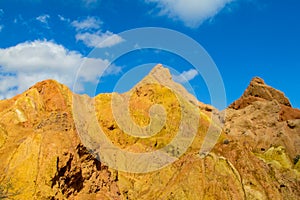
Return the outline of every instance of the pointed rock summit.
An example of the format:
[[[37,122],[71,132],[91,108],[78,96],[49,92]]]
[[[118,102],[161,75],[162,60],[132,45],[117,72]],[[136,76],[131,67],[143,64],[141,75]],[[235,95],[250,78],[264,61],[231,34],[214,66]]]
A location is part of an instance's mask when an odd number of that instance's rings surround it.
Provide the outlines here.
[[[250,84],[261,84],[265,85],[265,83],[263,79],[259,77],[255,77],[251,80]]]
[[[261,101],[265,100],[270,101],[275,100],[280,104],[291,108],[291,104],[287,97],[285,97],[284,93],[269,86],[265,84],[264,80],[258,77],[254,77],[247,88],[241,98],[236,101],[229,106],[229,108],[237,109],[241,109],[248,106],[249,105],[256,101]]]
[[[172,79],[172,76],[168,68],[165,67],[161,64],[157,64],[149,73],[145,78],[134,87],[133,88],[134,90],[146,84],[153,84],[153,83],[162,85],[167,87],[175,92],[191,103],[198,106],[199,104],[198,100],[191,94],[180,84],[176,82]]]
[[[150,71],[149,75],[153,76],[159,79],[170,80],[172,79],[172,76],[168,68],[163,67],[163,65],[162,64],[158,64]]]
[[[148,74],[148,75],[143,78],[141,82],[136,85],[151,83],[155,83],[164,84],[164,85],[174,83],[173,79],[172,81],[172,76],[168,68],[166,68],[161,64],[157,64]]]

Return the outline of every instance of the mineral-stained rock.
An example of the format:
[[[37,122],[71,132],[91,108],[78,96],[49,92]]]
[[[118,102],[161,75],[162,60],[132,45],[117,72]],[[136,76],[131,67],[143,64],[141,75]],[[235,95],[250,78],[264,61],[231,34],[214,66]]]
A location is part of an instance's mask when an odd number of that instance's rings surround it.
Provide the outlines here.
[[[237,148],[238,145],[244,145],[243,152],[252,152],[258,159],[264,163],[262,167],[254,166],[254,163],[248,163],[256,160],[253,158],[238,159],[235,153],[227,156],[237,168],[241,169],[240,173],[244,176],[246,194],[249,189],[249,199],[297,199],[299,195],[299,189],[295,189],[299,187],[299,169],[297,164],[293,163],[293,159],[300,153],[300,135],[299,122],[300,112],[298,109],[292,108],[286,97],[284,97],[283,93],[265,85],[264,81],[258,78],[254,78],[245,92],[240,99],[231,104],[226,111],[226,116],[225,131],[229,137],[233,142],[225,146],[220,146],[220,152],[227,154],[228,150],[224,149],[232,147]],[[260,168],[265,168],[266,172],[248,173],[250,169],[260,171]],[[258,194],[252,190],[260,188],[261,193],[254,198],[253,194]],[[258,179],[265,179],[265,183],[259,182],[259,187],[257,184]],[[293,195],[289,191],[296,191]],[[237,166],[243,165],[242,169]],[[269,181],[270,179],[276,182]],[[295,181],[291,181],[293,178]]]
[[[268,100],[268,101],[275,100],[279,103],[286,106],[291,107],[291,105],[289,101],[282,92],[275,89],[265,84],[264,80],[258,77],[254,77],[256,78],[253,78],[248,87],[245,91],[241,98],[239,99],[229,106],[229,108],[237,109],[241,109],[247,106],[252,104],[251,103],[255,101]]]
[[[151,199],[297,199],[300,195],[300,162],[295,160],[300,154],[300,128],[298,110],[293,108],[283,93],[266,85],[262,79],[254,78],[242,97],[221,113],[211,106],[199,102],[180,85],[173,82],[169,70],[158,64],[146,78],[126,94],[119,94],[119,97],[128,100],[130,114],[129,118],[141,129],[152,123],[154,129],[162,125],[153,118],[157,117],[151,106],[159,103],[165,110],[166,121],[158,132],[150,137],[139,138],[128,134],[116,120],[111,105],[114,94],[101,94],[94,98],[72,94],[68,88],[52,80],[40,82],[25,92],[11,99],[0,101],[0,197],[8,197],[12,199]],[[177,159],[179,149],[173,148],[167,149],[167,153],[177,158],[172,163],[162,168],[145,173],[136,173],[115,169],[101,159],[101,153],[89,147],[96,147],[100,144],[84,145],[97,141],[98,132],[88,136],[89,132],[78,134],[78,122],[73,112],[83,110],[78,116],[82,117],[80,128],[89,131],[91,127],[89,112],[84,112],[85,103],[95,106],[90,114],[94,114],[100,128],[113,145],[128,152],[141,153],[157,151],[169,144],[176,135],[182,121],[182,111],[191,114],[187,121],[198,120],[199,124],[182,127],[188,137],[196,126],[196,134],[187,150]],[[209,141],[214,148],[210,151],[200,155],[199,151],[203,145],[203,141]],[[225,125],[222,127],[219,118],[226,113]],[[206,137],[208,133],[220,138],[215,141],[210,137]],[[74,98],[80,100],[73,105]],[[142,167],[150,163],[142,163]],[[218,132],[222,128],[223,132]]]

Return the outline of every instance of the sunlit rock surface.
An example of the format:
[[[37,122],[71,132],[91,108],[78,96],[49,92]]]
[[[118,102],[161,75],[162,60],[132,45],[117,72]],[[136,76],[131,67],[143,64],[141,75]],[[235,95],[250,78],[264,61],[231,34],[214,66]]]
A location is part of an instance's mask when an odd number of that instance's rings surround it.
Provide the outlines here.
[[[199,102],[180,85],[172,81],[169,70],[159,64],[138,84],[130,91],[124,94],[116,94],[128,101],[129,119],[138,127],[146,127],[153,122],[148,130],[159,130],[156,134],[149,137],[134,137],[123,130],[132,129],[119,127],[120,123],[115,120],[111,102],[114,94],[100,94],[94,98],[72,94],[68,88],[52,80],[48,80],[38,83],[25,92],[11,99],[0,101],[0,196],[12,199],[146,199],[287,199],[298,199],[300,195],[300,111],[291,107],[290,103],[283,93],[266,85],[262,79],[258,78],[253,79],[243,96],[226,109],[226,117],[224,127],[214,120],[213,113],[218,116],[218,111],[211,106]],[[89,112],[83,112],[88,103],[94,106],[93,114],[100,128],[113,145],[128,152],[141,153],[157,151],[167,146],[177,134],[182,120],[183,105],[191,121],[196,119],[199,123],[185,128],[188,135],[196,126],[196,132],[191,144],[181,156],[178,149],[171,148],[166,150],[168,154],[176,158],[174,162],[160,169],[145,173],[135,173],[113,168],[102,160],[96,144],[86,146],[92,141],[83,141],[82,134],[77,133],[78,125],[74,111],[82,109],[81,116],[86,123],[82,123],[82,130],[90,130]],[[203,155],[199,153],[210,126],[215,130],[222,130],[212,150]],[[166,114],[161,116],[151,115],[151,108],[156,104],[160,104]],[[165,117],[164,123],[160,125],[160,120],[155,121],[155,117]],[[138,128],[136,132],[147,133],[146,129]],[[94,138],[97,142],[97,132],[87,138]],[[73,98],[81,99],[73,105]]]

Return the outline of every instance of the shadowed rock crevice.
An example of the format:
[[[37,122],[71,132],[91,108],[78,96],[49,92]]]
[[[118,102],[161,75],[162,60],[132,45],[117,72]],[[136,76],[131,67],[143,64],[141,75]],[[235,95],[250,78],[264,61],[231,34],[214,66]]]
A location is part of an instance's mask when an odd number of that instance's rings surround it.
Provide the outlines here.
[[[92,194],[95,194],[99,192],[108,192],[112,190],[112,196],[117,195],[115,196],[121,195],[117,188],[115,184],[118,180],[118,173],[113,173],[109,170],[107,166],[101,164],[101,162],[94,157],[82,144],[78,144],[76,148],[76,155],[65,153],[60,157],[57,157],[56,166],[56,171],[55,175],[51,180],[51,188],[57,192],[53,198],[56,199],[56,197],[61,195],[68,198],[73,198],[77,196]],[[112,185],[115,187],[112,189]]]
[[[61,191],[64,196],[65,194],[67,198],[68,197],[72,194],[80,192],[82,189],[84,180],[82,176],[82,172],[81,169],[72,168],[73,155],[71,154],[70,153],[69,158],[65,164],[61,166],[61,164],[58,156],[57,161],[57,172],[55,176],[52,180],[52,186],[51,184],[52,189],[55,185],[58,185],[58,187]]]

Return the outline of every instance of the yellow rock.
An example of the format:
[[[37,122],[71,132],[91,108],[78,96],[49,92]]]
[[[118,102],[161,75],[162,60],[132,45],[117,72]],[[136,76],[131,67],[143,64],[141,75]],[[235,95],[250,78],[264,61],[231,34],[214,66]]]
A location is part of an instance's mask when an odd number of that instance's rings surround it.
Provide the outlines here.
[[[265,162],[273,164],[277,167],[280,168],[290,168],[292,167],[292,163],[285,151],[285,148],[281,146],[277,147],[272,147],[269,149],[263,154],[256,154],[261,158],[265,161]]]
[[[203,199],[296,199],[300,196],[299,161],[294,167],[290,160],[291,155],[299,154],[299,130],[297,126],[292,128],[287,126],[286,122],[279,122],[279,103],[261,101],[251,104],[240,110],[228,109],[225,127],[222,127],[222,113],[211,107],[200,103],[180,85],[173,82],[169,71],[160,65],[155,67],[151,73],[130,91],[124,94],[100,94],[94,98],[72,94],[68,88],[52,80],[40,82],[24,93],[9,100],[0,101],[0,187],[7,187],[11,199],[143,199],[147,200],[158,199],[176,199],[180,200]],[[105,144],[99,143],[99,128],[104,131],[104,136],[114,145],[126,152],[140,154],[164,150],[174,162],[146,173],[136,173],[115,169],[101,158],[100,146]],[[126,169],[126,165],[136,161],[120,155],[107,154],[108,158]],[[117,97],[117,108],[126,101],[128,105],[128,112],[113,113],[112,100]],[[138,163],[139,169],[148,169],[156,160]],[[178,153],[181,149],[175,147],[185,145],[189,146],[182,154]],[[173,143],[174,138],[181,129],[183,134]],[[181,127],[183,118],[187,119],[185,126]],[[132,132],[142,134],[142,138],[132,134]],[[270,147],[271,142],[276,143],[275,147]],[[116,114],[123,116],[117,119]],[[203,154],[198,154],[201,149]],[[193,141],[188,140],[192,136]],[[117,158],[123,159],[113,161]],[[84,131],[79,133],[79,129]]]

